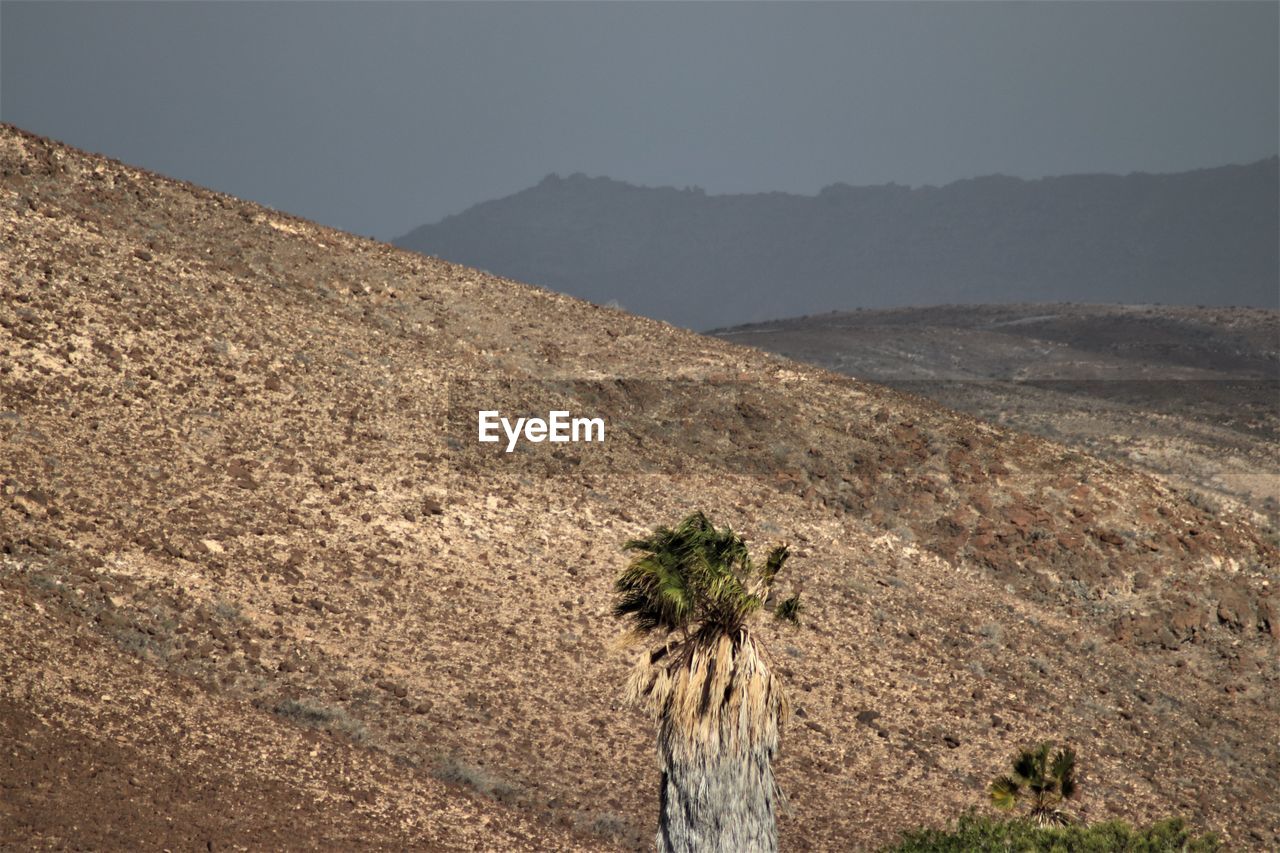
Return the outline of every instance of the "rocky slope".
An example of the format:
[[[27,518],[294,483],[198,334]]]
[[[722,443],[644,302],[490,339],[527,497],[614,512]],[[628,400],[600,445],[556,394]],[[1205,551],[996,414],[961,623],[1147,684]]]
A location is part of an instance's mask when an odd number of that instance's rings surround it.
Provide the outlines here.
[[[618,701],[631,654],[616,647],[609,595],[624,539],[701,506],[757,542],[791,541],[794,578],[810,603],[804,628],[762,626],[797,706],[777,770],[792,804],[780,827],[787,849],[863,849],[982,801],[982,788],[1014,747],[1043,736],[1070,740],[1082,754],[1085,817],[1185,814],[1248,849],[1279,845],[1277,549],[1241,516],[1209,512],[1145,474],[1041,439],[988,426],[924,400],[341,233],[5,128],[0,134],[0,731],[6,732],[0,836],[20,846],[308,845],[502,849],[642,847],[651,836],[657,781],[649,723]],[[607,419],[605,444],[527,445],[513,453],[474,441],[478,406],[520,415],[560,408]]]
[[[1200,306],[1060,304],[937,306],[877,311],[835,312],[720,330],[711,334],[920,395],[999,424],[1034,433],[1137,466],[1192,492],[1207,508],[1227,502],[1252,512],[1270,536],[1280,536],[1280,309],[1204,307]]]

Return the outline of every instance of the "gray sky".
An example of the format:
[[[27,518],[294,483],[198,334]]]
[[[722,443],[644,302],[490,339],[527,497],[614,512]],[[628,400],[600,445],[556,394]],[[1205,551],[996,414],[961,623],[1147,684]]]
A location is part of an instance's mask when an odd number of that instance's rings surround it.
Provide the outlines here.
[[[1280,122],[1280,4],[1275,2],[489,3],[65,3],[0,1],[0,118],[32,131],[359,233],[389,238],[473,204],[525,188],[551,172],[584,172],[650,185],[699,185],[711,192],[778,190],[811,193],[828,183],[939,183],[996,172],[1027,177],[1078,172],[1172,171],[1260,159],[1277,153]]]

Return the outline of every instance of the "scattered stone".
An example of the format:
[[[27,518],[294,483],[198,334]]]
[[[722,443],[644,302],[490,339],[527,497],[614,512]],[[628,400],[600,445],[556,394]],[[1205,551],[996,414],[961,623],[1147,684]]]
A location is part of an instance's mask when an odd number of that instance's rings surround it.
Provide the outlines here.
[[[1257,611],[1258,629],[1272,638],[1280,641],[1280,609],[1276,606],[1271,598],[1266,598],[1259,601]]]
[[[1241,587],[1236,585],[1225,584],[1218,587],[1215,591],[1215,596],[1218,600],[1216,613],[1219,622],[1237,631],[1255,624],[1255,614],[1248,595]]]
[[[28,495],[17,495],[11,498],[11,503],[14,508],[28,517],[43,517],[46,513],[45,508],[37,501]]]
[[[1095,531],[1094,535],[1099,541],[1114,547],[1123,547],[1125,539],[1113,531],[1101,530],[1103,531]]]
[[[1186,638],[1203,629],[1207,622],[1207,614],[1204,607],[1191,600],[1188,600],[1175,608],[1169,619],[1169,627],[1176,636]]]

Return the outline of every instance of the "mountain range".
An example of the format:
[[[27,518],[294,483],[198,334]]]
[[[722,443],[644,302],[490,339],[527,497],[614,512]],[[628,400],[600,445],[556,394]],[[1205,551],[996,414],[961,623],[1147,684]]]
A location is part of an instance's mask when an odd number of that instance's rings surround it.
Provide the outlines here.
[[[697,189],[647,188],[600,177],[550,175],[533,187],[408,232],[394,244],[600,303],[614,303],[640,314],[699,329],[833,310],[948,303],[1077,302],[1200,304],[1270,307],[1280,306],[1280,186],[1276,156],[1259,162],[1171,174],[1077,175],[1028,180],[996,175],[959,181],[940,187],[830,185],[812,197],[781,192],[714,196]]]

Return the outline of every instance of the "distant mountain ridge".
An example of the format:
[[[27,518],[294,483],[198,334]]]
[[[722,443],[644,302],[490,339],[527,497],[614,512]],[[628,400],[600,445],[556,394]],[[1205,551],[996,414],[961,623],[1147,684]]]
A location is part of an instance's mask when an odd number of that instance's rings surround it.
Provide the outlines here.
[[[963,180],[941,187],[829,185],[813,197],[781,193],[709,195],[699,189],[645,188],[606,178],[548,176],[536,186],[419,228],[394,241],[397,245],[602,303],[616,301],[629,310],[697,329],[835,309],[945,303],[1063,301],[1238,305],[1276,308],[1280,249],[1280,161],[1273,157],[1258,162],[1170,174],[1078,175],[1027,180],[999,175]]]

